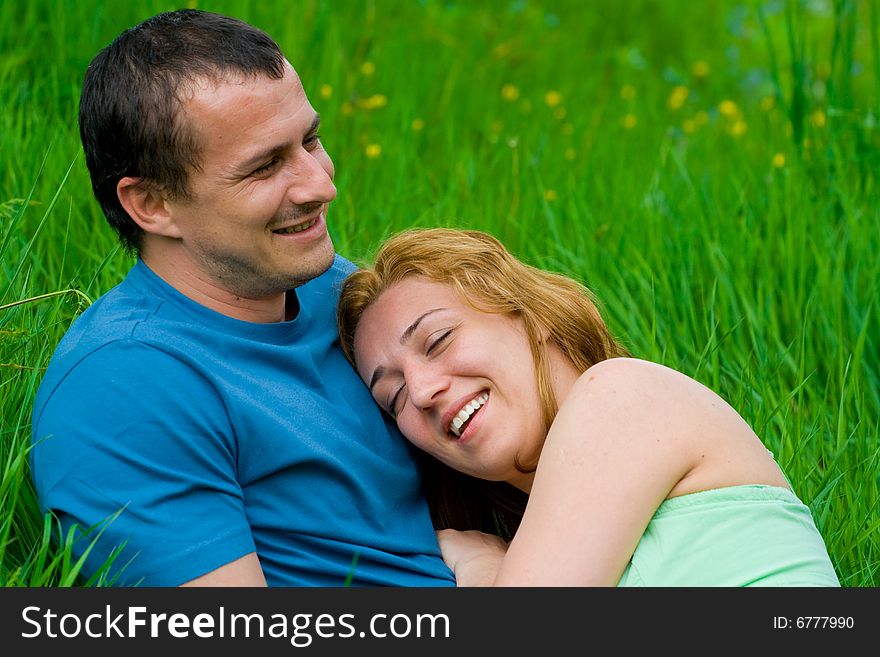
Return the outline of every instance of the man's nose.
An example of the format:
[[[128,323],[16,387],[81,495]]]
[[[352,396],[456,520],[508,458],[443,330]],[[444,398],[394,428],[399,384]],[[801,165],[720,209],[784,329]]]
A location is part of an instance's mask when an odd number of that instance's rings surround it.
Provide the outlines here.
[[[290,201],[296,205],[306,205],[316,203],[328,203],[334,200],[336,196],[336,188],[332,181],[333,167],[329,157],[324,153],[317,155],[302,148],[295,159],[288,194]]]

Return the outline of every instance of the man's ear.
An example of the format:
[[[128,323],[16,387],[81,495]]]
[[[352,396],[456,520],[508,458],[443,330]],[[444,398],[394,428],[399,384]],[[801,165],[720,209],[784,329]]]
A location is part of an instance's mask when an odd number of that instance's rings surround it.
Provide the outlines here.
[[[140,178],[130,177],[123,177],[117,184],[117,196],[122,206],[132,219],[147,233],[169,237],[181,237],[180,232],[170,212],[164,195],[146,180]]]

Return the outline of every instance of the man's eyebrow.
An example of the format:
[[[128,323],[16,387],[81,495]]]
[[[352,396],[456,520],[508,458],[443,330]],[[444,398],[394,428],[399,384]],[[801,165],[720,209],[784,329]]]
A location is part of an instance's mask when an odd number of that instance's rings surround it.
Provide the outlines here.
[[[405,329],[400,338],[400,343],[403,344],[410,339],[412,335],[417,329],[419,325],[425,318],[434,313],[444,310],[446,308],[435,308],[427,311],[415,319],[411,325]],[[373,388],[385,374],[387,370],[382,366],[378,366],[372,374],[369,385],[369,389],[372,393]]]
[[[246,173],[250,172],[250,170],[264,163],[272,157],[289,148],[291,142],[281,144],[277,144],[255,154],[238,165],[236,169]],[[317,131],[321,121],[320,114],[316,113],[308,129],[305,134],[308,136],[313,134]]]

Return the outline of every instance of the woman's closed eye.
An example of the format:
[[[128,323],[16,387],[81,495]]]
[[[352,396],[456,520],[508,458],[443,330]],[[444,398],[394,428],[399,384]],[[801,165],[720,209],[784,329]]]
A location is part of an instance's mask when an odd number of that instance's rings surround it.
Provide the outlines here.
[[[426,355],[430,355],[439,347],[443,345],[452,334],[452,329],[445,329],[447,330],[439,331],[440,335],[433,340],[429,340],[428,345],[426,351]]]
[[[405,399],[405,392],[406,385],[402,384],[396,391],[388,403],[388,411],[392,418],[397,418],[399,411],[399,407]]]

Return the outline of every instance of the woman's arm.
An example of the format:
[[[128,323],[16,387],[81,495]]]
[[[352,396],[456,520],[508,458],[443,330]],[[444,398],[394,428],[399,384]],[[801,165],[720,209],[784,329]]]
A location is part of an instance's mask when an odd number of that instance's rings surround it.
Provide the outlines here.
[[[479,587],[492,586],[495,580],[508,546],[500,537],[473,530],[469,531],[460,531],[448,529],[438,531],[436,536],[446,565],[455,573],[457,587]]]

